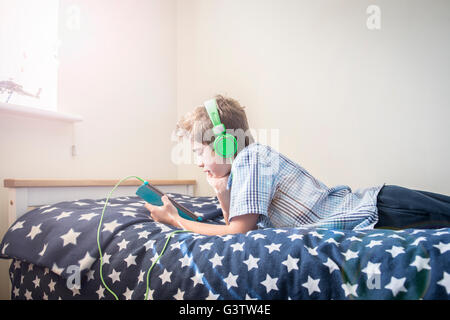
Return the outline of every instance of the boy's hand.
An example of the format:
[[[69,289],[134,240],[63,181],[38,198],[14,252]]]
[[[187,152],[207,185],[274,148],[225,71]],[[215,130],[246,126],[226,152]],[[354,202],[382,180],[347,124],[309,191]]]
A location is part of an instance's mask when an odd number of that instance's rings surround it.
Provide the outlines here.
[[[229,176],[229,174],[225,176],[216,178],[211,176],[208,172],[207,174],[207,179],[208,183],[212,186],[216,193],[217,194],[223,193],[223,192],[227,191],[226,189]]]
[[[151,217],[156,221],[161,223],[168,224],[175,226],[177,226],[176,219],[177,214],[178,216],[178,211],[174,205],[169,200],[166,195],[162,195],[161,199],[163,203],[163,206],[157,206],[150,204],[146,202],[145,206],[150,212]]]

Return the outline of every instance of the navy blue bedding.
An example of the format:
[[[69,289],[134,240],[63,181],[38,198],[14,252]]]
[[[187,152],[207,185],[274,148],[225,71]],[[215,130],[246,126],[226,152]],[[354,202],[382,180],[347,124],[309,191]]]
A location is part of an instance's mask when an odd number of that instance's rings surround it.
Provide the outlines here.
[[[286,228],[256,230],[243,234],[223,236],[207,236],[191,233],[176,233],[170,240],[165,253],[149,275],[149,299],[448,299],[450,292],[450,229],[425,230],[411,229],[396,231],[379,229],[363,231],[318,229]],[[10,269],[13,299],[115,299],[101,282],[99,272],[100,265],[96,237],[98,224],[105,199],[98,200],[84,199],[78,201],[64,202],[35,209],[20,217],[10,228],[0,244],[0,258],[13,259]],[[103,278],[119,299],[145,299],[147,272],[160,253],[169,235],[176,229],[153,221],[143,206],[143,201],[136,197],[111,198],[106,211],[101,232],[101,245],[103,253]],[[172,197],[208,220],[223,223],[220,206],[216,197],[193,197],[172,193]]]

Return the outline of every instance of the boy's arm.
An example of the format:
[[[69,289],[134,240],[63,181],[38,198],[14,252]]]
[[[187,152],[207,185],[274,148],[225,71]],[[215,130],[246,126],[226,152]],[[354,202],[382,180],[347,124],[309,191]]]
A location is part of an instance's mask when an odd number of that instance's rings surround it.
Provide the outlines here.
[[[225,225],[219,225],[207,223],[198,222],[189,220],[183,218],[178,215],[173,217],[175,220],[173,226],[180,226],[184,229],[197,233],[205,235],[221,235],[241,233],[245,233],[256,228],[258,218],[259,214],[247,214],[239,216],[233,218],[232,221]]]
[[[146,203],[145,207],[149,210],[152,217],[155,221],[172,225],[176,227],[180,227],[186,230],[205,235],[222,235],[240,233],[245,233],[256,228],[259,215],[257,214],[246,214],[235,217],[230,221],[228,221],[228,212],[223,214],[228,224],[224,225],[219,225],[193,221],[185,219],[178,215],[178,211],[165,195],[161,198],[164,206],[156,206]],[[221,201],[226,201],[223,197]]]

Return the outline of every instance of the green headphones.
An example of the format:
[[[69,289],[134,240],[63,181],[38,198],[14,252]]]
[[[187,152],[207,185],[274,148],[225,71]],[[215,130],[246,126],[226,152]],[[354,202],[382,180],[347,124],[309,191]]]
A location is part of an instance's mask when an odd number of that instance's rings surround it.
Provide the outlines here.
[[[214,151],[222,157],[227,158],[234,156],[237,151],[237,142],[236,138],[232,135],[225,132],[226,130],[225,126],[221,123],[218,111],[218,108],[216,99],[212,99],[203,103],[213,124],[213,132],[216,137],[214,143]]]

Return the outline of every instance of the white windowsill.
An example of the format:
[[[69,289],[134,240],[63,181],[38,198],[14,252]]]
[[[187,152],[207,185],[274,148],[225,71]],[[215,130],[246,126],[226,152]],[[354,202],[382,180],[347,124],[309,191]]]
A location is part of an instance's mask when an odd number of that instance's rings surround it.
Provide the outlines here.
[[[83,120],[81,116],[54,111],[41,109],[19,105],[12,104],[0,102],[0,114],[4,113],[5,114],[11,114],[29,117],[35,118],[39,118],[52,119],[61,121],[74,123],[75,122],[79,122]]]

